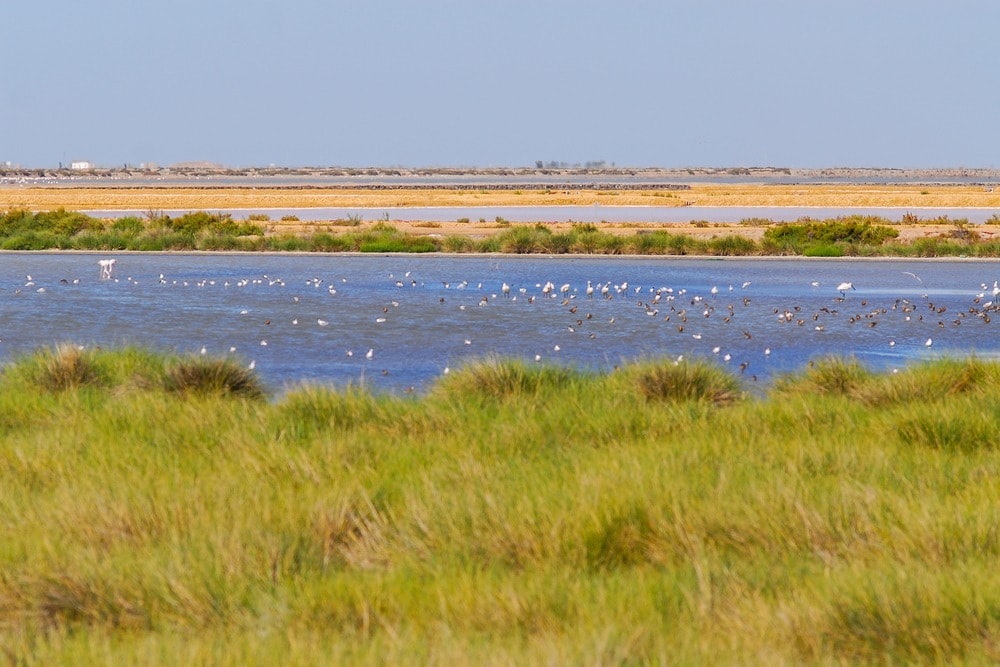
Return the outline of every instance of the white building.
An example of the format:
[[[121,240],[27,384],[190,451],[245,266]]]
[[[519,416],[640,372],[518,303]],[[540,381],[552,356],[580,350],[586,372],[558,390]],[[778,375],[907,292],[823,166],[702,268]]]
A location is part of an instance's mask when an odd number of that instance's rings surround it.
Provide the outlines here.
[[[70,169],[75,170],[91,170],[94,166],[91,162],[84,160],[79,160],[77,161],[72,161],[70,165]]]

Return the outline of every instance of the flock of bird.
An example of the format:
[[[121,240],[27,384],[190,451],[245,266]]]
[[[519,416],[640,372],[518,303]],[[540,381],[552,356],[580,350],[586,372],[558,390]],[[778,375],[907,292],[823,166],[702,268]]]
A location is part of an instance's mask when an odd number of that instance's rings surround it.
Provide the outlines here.
[[[317,275],[293,280],[266,274],[192,279],[160,274],[153,279],[122,276],[114,260],[100,260],[98,282],[147,289],[180,289],[255,293],[220,300],[219,304],[246,303],[237,312],[242,323],[226,324],[227,332],[201,329],[206,341],[188,340],[197,352],[238,354],[254,369],[275,340],[281,348],[273,354],[339,356],[342,364],[361,364],[372,375],[396,373],[434,348],[438,374],[450,372],[449,364],[493,354],[521,356],[526,359],[612,366],[631,356],[665,356],[680,364],[685,358],[715,358],[755,381],[800,335],[824,336],[840,354],[850,354],[855,343],[884,348],[890,354],[905,358],[898,348],[933,347],[937,332],[991,322],[1000,308],[1000,286],[997,282],[959,300],[922,293],[890,297],[868,294],[849,281],[803,285],[803,298],[781,299],[751,280],[685,286],[665,284],[635,284],[627,280],[467,280],[425,279],[422,271],[385,272],[357,286],[348,272],[333,278]],[[45,293],[47,288],[28,275],[14,294]],[[220,344],[220,340],[233,331],[240,331],[239,343]],[[62,278],[58,285],[81,285],[81,278]],[[313,332],[296,338],[289,332],[305,330]],[[903,271],[922,285],[921,278]]]

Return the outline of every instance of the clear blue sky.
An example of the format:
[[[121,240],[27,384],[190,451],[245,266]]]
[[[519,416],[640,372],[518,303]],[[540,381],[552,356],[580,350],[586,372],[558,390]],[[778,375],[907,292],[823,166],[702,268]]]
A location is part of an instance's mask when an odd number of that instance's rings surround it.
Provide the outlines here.
[[[83,158],[105,166],[202,160],[233,166],[530,166],[537,160],[576,162],[602,160],[622,166],[790,166],[995,167],[1000,163],[1000,3],[994,0],[787,0],[618,2],[578,0],[492,1],[324,0],[13,0],[5,3],[0,28],[0,161],[42,167]]]

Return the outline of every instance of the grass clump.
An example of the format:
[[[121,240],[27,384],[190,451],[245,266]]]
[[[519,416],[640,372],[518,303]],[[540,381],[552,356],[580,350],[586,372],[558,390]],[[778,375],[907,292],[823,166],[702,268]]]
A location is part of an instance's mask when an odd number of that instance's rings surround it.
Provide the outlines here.
[[[450,374],[440,381],[435,390],[443,395],[501,400],[516,397],[542,397],[562,390],[581,379],[580,372],[571,368],[546,364],[536,364],[514,359],[491,358],[470,364]]]
[[[855,358],[830,357],[811,362],[804,372],[790,374],[778,379],[775,384],[775,390],[780,393],[858,398],[860,391],[869,385],[873,377],[871,372]]]
[[[21,360],[13,367],[5,370],[5,380],[16,378],[38,390],[49,392],[57,392],[104,385],[108,379],[94,352],[69,343],[60,345],[48,350],[43,350]]]
[[[700,361],[690,362],[648,362],[630,367],[627,372],[638,391],[647,401],[668,401],[672,402],[693,401],[705,401],[718,404],[729,403],[742,397],[743,393],[738,380],[718,365]]]
[[[167,367],[164,378],[164,386],[168,391],[191,395],[207,395],[230,396],[252,399],[259,399],[265,396],[264,388],[254,372],[231,359],[204,357],[191,357],[179,360]]]

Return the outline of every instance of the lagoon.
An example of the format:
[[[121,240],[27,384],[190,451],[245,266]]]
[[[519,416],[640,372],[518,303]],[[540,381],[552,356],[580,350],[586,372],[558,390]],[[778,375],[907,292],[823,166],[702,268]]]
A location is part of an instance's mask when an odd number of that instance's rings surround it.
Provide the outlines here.
[[[798,370],[822,355],[854,356],[877,369],[899,368],[914,361],[941,355],[1000,355],[993,289],[1000,272],[996,261],[946,260],[701,259],[670,257],[596,257],[103,253],[5,253],[0,264],[0,363],[47,345],[68,342],[89,346],[137,345],[185,354],[233,355],[255,368],[274,391],[305,382],[336,386],[360,383],[376,391],[422,391],[444,373],[470,361],[500,355],[607,371],[626,361],[651,357],[715,359],[751,384],[764,385],[781,373]],[[116,258],[114,279],[101,280],[98,260]],[[856,289],[838,292],[838,283],[851,281]]]

